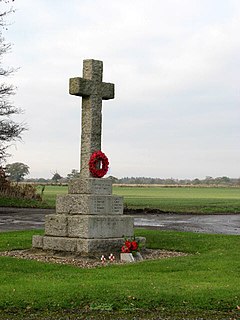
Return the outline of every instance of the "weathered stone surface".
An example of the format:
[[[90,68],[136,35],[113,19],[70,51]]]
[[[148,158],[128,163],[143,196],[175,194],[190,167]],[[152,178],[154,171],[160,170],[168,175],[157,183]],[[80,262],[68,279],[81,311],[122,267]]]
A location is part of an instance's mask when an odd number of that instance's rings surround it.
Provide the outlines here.
[[[99,82],[93,80],[85,79],[80,77],[76,77],[74,78],[70,78],[69,87],[69,93],[72,95],[80,96],[84,97],[88,97],[92,95],[98,95],[104,100],[113,99],[114,97],[114,84],[111,83]]]
[[[98,239],[105,238],[110,238],[129,237],[133,236],[133,218],[128,216],[94,216],[92,215],[86,216],[68,216],[68,237],[77,237],[89,239],[100,238]]]
[[[61,214],[89,214],[88,202],[88,198],[87,195],[68,194],[68,195],[61,196],[63,195],[57,195],[56,198],[56,213]]]
[[[32,247],[35,248],[42,248],[43,246],[43,236],[38,235],[34,235],[32,238]]]
[[[77,238],[59,237],[45,236],[41,236],[43,245],[34,246],[37,248],[41,248],[44,250],[48,250],[68,252],[73,252],[82,254],[95,253],[104,253],[104,254],[112,252],[119,252],[124,242],[124,238],[104,239],[83,239]]]
[[[88,222],[89,222],[88,216],[80,215],[82,216],[76,215],[74,216],[69,216],[68,221],[68,235],[69,237],[86,238],[86,234],[88,234],[89,226]]]
[[[40,248],[44,250],[48,250],[68,252],[72,252],[81,254],[98,253],[100,254],[115,253],[119,252],[124,242],[124,238],[102,239],[88,239],[72,238],[64,237],[44,236],[40,236],[36,235],[38,236],[33,236],[33,248]],[[142,241],[146,239],[142,238]]]
[[[77,240],[76,238],[60,237],[48,236],[44,236],[43,239],[43,249],[46,250],[63,251],[72,252],[76,252],[77,250]]]
[[[71,194],[83,194],[104,195],[111,195],[112,193],[112,181],[109,179],[90,178],[86,179],[74,179],[68,182],[68,193]]]
[[[91,253],[96,253],[103,254],[110,253],[119,252],[123,244],[124,240],[123,238],[116,238],[114,239],[79,239],[77,242],[77,252],[86,254]]]
[[[91,177],[88,165],[89,160],[91,155],[94,151],[101,150],[101,138],[102,116],[102,100],[114,99],[114,84],[102,82],[103,65],[102,61],[90,59],[83,61],[83,78],[79,77],[71,78],[69,84],[69,92],[70,94],[82,97],[82,124],[81,147],[81,163],[80,167],[81,169],[80,176],[86,178]]]
[[[78,77],[74,77],[76,78],[71,78],[69,82],[69,92],[71,95],[75,95],[79,96],[86,97],[90,95],[92,91],[92,81]]]
[[[98,60],[88,59],[87,59],[83,61],[83,78],[91,80],[98,83],[99,81],[101,84],[102,80],[103,66],[103,62]]]
[[[58,195],[56,199],[56,212],[60,214],[84,214],[88,215],[91,214],[98,215],[96,214],[102,215],[107,214],[105,215],[114,214],[123,214],[123,197],[108,195],[98,195],[76,194],[69,194],[64,196]]]
[[[67,215],[57,214],[52,214],[50,215],[46,215],[45,218],[45,235],[54,236],[59,236],[64,237],[68,236],[68,226]]]

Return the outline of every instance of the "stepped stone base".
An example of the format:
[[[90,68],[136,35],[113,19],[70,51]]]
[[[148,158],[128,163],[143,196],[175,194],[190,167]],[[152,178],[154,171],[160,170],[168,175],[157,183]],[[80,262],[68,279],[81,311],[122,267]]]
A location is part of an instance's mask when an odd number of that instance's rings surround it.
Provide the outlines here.
[[[50,236],[75,237],[90,239],[95,238],[111,238],[128,237],[132,236],[133,232],[133,221],[132,217],[126,216],[121,216],[79,215],[73,215],[73,216],[61,214],[54,214],[45,216],[45,235]]]
[[[120,252],[121,248],[124,243],[124,238],[131,238],[134,232],[133,217],[123,215],[123,198],[112,194],[112,181],[109,179],[87,178],[82,177],[69,182],[69,190],[67,195],[58,195],[56,199],[56,214],[48,215],[45,218],[45,236],[34,236],[32,243],[33,248],[40,248],[44,250],[63,251],[81,254],[95,253]]]
[[[121,248],[124,243],[124,238],[102,239],[84,239],[76,238],[60,237],[44,236],[34,235],[32,241],[33,248],[47,250],[59,251],[68,252],[79,254],[90,254],[88,253],[106,254],[112,252],[120,252]],[[146,240],[143,236],[136,239],[144,246]]]
[[[62,251],[85,254],[92,253],[108,253],[109,251],[113,251],[119,252],[122,245],[124,241],[123,238],[105,239],[84,239],[76,238],[62,237],[40,236],[33,236],[33,248],[40,248],[44,250]]]

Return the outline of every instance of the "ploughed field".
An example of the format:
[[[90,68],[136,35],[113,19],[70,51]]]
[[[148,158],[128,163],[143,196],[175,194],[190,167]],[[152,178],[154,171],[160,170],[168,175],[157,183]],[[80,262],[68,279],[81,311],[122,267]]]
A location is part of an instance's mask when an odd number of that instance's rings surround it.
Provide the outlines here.
[[[173,187],[147,186],[113,186],[113,193],[117,195],[124,196],[124,203],[126,208],[133,209],[158,209],[163,212],[170,213],[195,213],[199,214],[236,213],[240,213],[240,188],[226,187]],[[67,186],[46,186],[43,195],[43,200],[48,206],[53,207],[55,206],[56,194],[67,194]],[[41,187],[39,186],[39,191],[41,191]]]

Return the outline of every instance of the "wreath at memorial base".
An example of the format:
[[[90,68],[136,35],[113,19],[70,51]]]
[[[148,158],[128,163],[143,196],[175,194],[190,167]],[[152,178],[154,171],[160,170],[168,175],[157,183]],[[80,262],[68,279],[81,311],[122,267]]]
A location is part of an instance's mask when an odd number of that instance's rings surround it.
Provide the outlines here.
[[[89,162],[89,169],[93,177],[101,178],[102,177],[107,173],[108,169],[109,162],[107,157],[104,153],[100,151],[95,151],[91,156]]]

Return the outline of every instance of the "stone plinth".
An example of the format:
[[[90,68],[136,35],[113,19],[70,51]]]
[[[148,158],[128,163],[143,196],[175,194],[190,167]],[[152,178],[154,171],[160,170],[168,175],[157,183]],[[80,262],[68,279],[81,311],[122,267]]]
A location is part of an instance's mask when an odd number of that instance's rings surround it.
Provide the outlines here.
[[[72,252],[80,254],[97,253],[108,253],[109,250],[113,252],[119,252],[124,242],[124,236],[129,238],[133,236],[133,218],[128,216],[123,216],[123,198],[118,196],[112,195],[112,181],[108,179],[87,178],[89,179],[79,178],[81,179],[75,179],[69,183],[68,194],[63,196],[57,196],[56,203],[56,214],[46,215],[45,220],[45,236],[33,236],[33,247],[45,250],[50,250]]]

